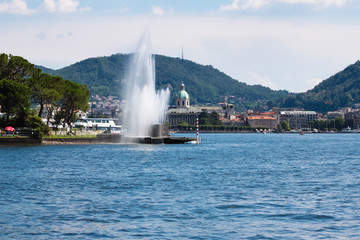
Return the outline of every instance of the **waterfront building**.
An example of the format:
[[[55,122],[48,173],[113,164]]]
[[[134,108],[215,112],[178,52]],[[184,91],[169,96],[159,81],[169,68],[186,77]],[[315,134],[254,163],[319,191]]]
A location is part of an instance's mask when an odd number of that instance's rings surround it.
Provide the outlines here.
[[[345,120],[348,125],[353,129],[360,129],[360,111],[352,111],[345,114]]]
[[[310,123],[312,121],[317,120],[318,116],[318,114],[314,111],[298,111],[294,110],[296,111],[280,111],[278,114],[278,122],[280,123],[285,121],[288,122],[291,129],[307,129],[311,128]]]
[[[277,125],[277,118],[271,116],[263,115],[252,115],[247,117],[247,121],[250,127],[257,128],[262,128],[275,129]]]
[[[167,112],[167,120],[169,124],[173,127],[177,126],[181,122],[185,122],[190,125],[196,125],[196,120],[201,112],[206,111],[209,113],[216,111],[220,116],[227,115],[230,120],[230,114],[234,113],[233,109],[234,109],[233,105],[227,104],[225,108],[223,107],[206,106],[202,107],[192,106],[190,104],[190,95],[186,92],[184,83],[182,83],[180,87],[180,91],[176,95],[175,107],[170,108]]]
[[[167,120],[169,124],[173,127],[177,126],[181,122],[185,122],[190,125],[196,125],[196,120],[201,112],[205,111],[209,113],[216,112],[220,115],[220,119],[227,125],[237,125],[244,124],[244,121],[237,120],[235,114],[234,105],[226,103],[219,106],[204,106],[200,107],[196,106],[190,106],[190,95],[186,92],[185,87],[185,83],[184,85],[183,81],[180,87],[180,91],[176,95],[175,107],[171,107],[167,112]]]
[[[190,104],[190,97],[188,93],[186,92],[184,83],[182,83],[180,87],[180,91],[176,94],[176,97],[175,108],[170,108],[167,113],[167,117],[168,121],[171,126],[176,126],[181,122],[185,122],[190,125],[196,125],[196,120],[201,112],[202,110],[196,107],[191,107]]]
[[[176,126],[181,122],[185,122],[190,125],[196,125],[196,120],[201,112],[202,112],[201,108],[194,107],[190,107],[188,108],[172,108],[168,110],[167,115],[170,126]]]

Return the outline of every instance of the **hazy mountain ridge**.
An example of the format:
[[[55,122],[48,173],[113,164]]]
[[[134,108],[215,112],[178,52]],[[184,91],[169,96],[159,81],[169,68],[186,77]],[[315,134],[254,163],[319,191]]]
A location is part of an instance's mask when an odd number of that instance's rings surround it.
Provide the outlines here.
[[[320,83],[312,89],[306,92],[295,95],[289,97],[283,102],[282,106],[287,107],[299,107],[320,112],[332,111],[344,107],[354,107],[355,103],[360,103],[360,60],[355,63],[350,65],[343,70],[337,73]]]
[[[260,103],[263,105],[268,101],[275,102],[288,96],[290,94],[286,91],[274,91],[269,88],[258,85],[251,86],[233,79],[224,73],[210,66],[201,65],[191,61],[178,58],[173,58],[159,55],[155,55],[156,83],[156,88],[159,89],[169,86],[171,89],[171,104],[174,100],[175,96],[182,81],[186,86],[186,90],[190,95],[192,104],[214,104],[224,101],[224,96],[228,96],[228,101],[241,108],[250,108],[255,106]],[[89,58],[58,70],[41,67],[43,71],[50,74],[62,76],[64,78],[75,82],[88,85],[92,95],[97,94],[101,96],[117,95],[121,96],[121,81],[125,76],[125,71],[131,55],[127,54],[116,54],[106,57]]]
[[[175,95],[179,89],[181,82],[185,83],[186,89],[190,95],[192,104],[207,105],[205,104],[213,105],[224,100],[224,96],[228,96],[228,102],[236,104],[237,110],[245,110],[249,108],[269,106],[294,107],[321,112],[332,111],[342,107],[354,107],[355,103],[360,103],[360,61],[350,65],[343,70],[323,81],[312,89],[306,92],[297,94],[292,94],[286,91],[275,91],[260,85],[248,85],[233,79],[224,73],[211,66],[206,66],[187,60],[159,55],[155,55],[156,83],[157,90],[168,86],[172,90],[170,103],[174,103]],[[59,75],[66,79],[83,84],[87,84],[90,90],[93,95],[97,94],[101,96],[105,96],[114,95],[121,96],[121,81],[125,76],[126,68],[129,61],[130,54],[116,54],[106,57],[89,58],[58,70],[41,67],[44,72],[55,75]]]

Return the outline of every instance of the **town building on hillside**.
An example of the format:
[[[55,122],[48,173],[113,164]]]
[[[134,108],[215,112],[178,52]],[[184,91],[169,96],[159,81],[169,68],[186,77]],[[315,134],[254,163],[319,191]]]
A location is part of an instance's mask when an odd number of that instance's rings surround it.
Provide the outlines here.
[[[231,120],[224,117],[220,117],[220,119],[224,125],[231,126],[245,126],[246,121],[244,119],[242,115],[233,115],[235,116],[231,118]]]
[[[344,112],[340,111],[334,111],[332,112],[328,112],[327,114],[327,118],[328,120],[332,120],[338,118],[344,118],[345,114]]]
[[[275,129],[277,125],[277,118],[271,116],[263,115],[252,115],[247,117],[247,121],[250,127],[257,128],[262,128]]]
[[[278,119],[279,123],[284,122],[284,121],[288,122],[291,129],[307,129],[311,128],[311,124],[310,126],[311,121],[317,120],[318,116],[318,114],[314,111],[280,111],[278,114]]]
[[[176,126],[181,122],[185,122],[190,125],[196,125],[196,120],[201,112],[202,110],[198,108],[190,107],[190,97],[188,93],[186,92],[184,83],[182,83],[180,87],[180,91],[176,94],[176,97],[175,108],[170,108],[167,113],[167,115],[168,121],[171,126]]]
[[[223,107],[224,111],[225,111],[224,116],[225,119],[232,120],[236,119],[235,110],[234,106],[235,105],[226,103]]]
[[[349,127],[351,127],[353,129],[360,129],[360,111],[352,111],[345,114],[345,120],[348,125],[349,123]]]
[[[113,118],[117,116],[120,112],[122,107],[122,104],[120,100],[115,96],[104,97],[92,96],[98,101],[93,102],[89,102],[90,109],[89,110],[88,114],[91,115],[100,115],[103,117]]]
[[[184,83],[182,83],[180,87],[180,91],[176,95],[175,107],[170,108],[167,113],[167,120],[172,127],[177,126],[181,122],[185,122],[190,125],[196,125],[196,120],[202,111],[206,111],[209,113],[216,111],[221,117],[225,116],[227,120],[235,120],[236,116],[235,115],[234,106],[231,104],[226,104],[218,107],[214,106],[192,107],[190,104],[190,95],[186,92]]]

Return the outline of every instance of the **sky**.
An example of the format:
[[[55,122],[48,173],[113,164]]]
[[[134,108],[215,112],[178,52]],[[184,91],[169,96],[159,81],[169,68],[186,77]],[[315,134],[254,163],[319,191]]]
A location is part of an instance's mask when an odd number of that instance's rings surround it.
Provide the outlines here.
[[[309,90],[323,80],[342,70],[347,66],[356,62],[360,57],[360,0],[354,0],[171,0],[15,0],[0,0],[0,52],[23,57],[34,64],[56,69],[62,68],[91,57],[108,56],[119,53],[133,53],[144,31],[150,31],[153,53],[173,57],[181,57],[183,48],[183,58],[204,65],[210,65],[237,80],[252,85],[257,83],[275,90],[287,90],[293,92],[303,92]]]

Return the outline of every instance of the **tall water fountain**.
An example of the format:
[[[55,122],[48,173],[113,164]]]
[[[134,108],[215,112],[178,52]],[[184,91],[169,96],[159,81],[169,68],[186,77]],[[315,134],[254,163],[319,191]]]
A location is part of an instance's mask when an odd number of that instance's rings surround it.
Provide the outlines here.
[[[137,51],[132,55],[126,76],[125,86],[123,88],[123,94],[126,104],[124,115],[123,124],[124,129],[127,136],[136,138],[143,137],[154,137],[154,131],[165,122],[170,93],[169,89],[163,90],[156,92],[155,85],[155,59],[151,52],[150,33],[146,31],[138,44]]]

